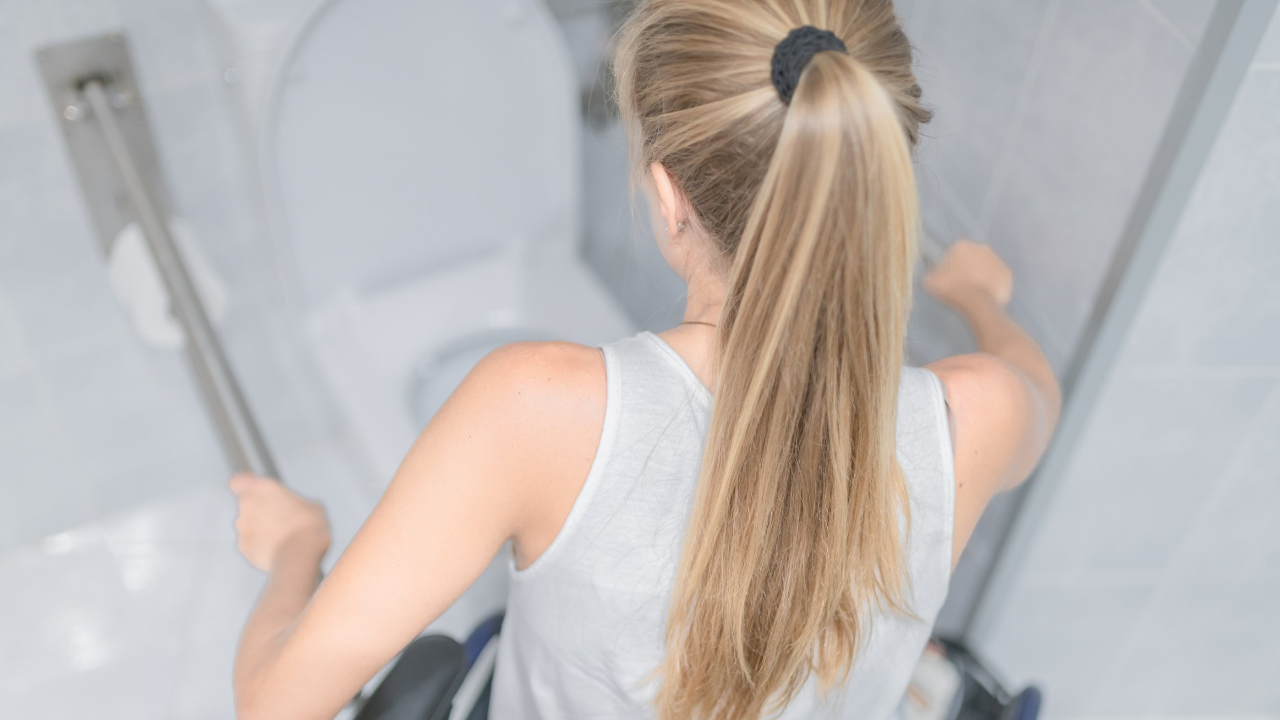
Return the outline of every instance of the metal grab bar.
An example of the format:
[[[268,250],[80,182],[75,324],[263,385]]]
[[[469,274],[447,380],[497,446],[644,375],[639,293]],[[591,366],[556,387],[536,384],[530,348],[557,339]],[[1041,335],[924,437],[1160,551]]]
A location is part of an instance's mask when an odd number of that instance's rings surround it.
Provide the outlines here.
[[[187,353],[210,414],[219,432],[234,471],[279,478],[278,471],[232,371],[173,237],[155,202],[151,198],[119,125],[107,89],[101,80],[90,80],[82,86],[81,91],[100,127],[110,154],[119,173],[130,204],[168,292],[172,312],[184,330],[187,341]]]

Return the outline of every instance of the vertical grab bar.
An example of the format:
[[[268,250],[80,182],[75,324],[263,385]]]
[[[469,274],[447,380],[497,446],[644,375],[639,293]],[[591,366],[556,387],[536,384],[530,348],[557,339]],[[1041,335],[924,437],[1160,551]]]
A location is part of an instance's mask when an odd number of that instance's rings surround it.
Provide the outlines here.
[[[118,124],[106,89],[101,80],[91,80],[83,84],[81,90],[100,126],[110,154],[121,177],[128,198],[169,295],[172,312],[185,331],[189,358],[211,415],[222,439],[234,471],[279,478],[278,471],[232,371],[184,262],[166,223],[151,198]]]

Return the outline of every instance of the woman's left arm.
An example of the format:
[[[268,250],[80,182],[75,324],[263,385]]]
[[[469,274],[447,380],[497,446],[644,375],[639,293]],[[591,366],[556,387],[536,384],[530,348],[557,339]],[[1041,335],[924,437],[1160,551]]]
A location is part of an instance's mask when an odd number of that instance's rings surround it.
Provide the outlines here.
[[[249,561],[270,573],[266,587],[242,634],[234,676],[237,712],[241,720],[331,719],[363,685],[459,596],[478,577],[506,541],[520,534],[522,523],[548,499],[565,495],[546,484],[562,470],[555,459],[560,437],[581,436],[583,424],[599,426],[580,386],[581,369],[537,348],[509,346],[494,352],[474,369],[415,442],[376,508],[322,584],[319,567],[330,538],[322,510],[269,479],[240,475],[231,482],[240,502],[240,546]]]

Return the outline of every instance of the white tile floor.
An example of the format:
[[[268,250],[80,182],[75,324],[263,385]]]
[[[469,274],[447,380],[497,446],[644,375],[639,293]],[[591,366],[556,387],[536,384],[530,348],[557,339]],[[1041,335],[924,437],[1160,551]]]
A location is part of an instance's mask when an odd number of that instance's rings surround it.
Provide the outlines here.
[[[239,632],[264,578],[244,561],[234,546],[234,500],[217,479],[197,488],[162,494],[126,510],[66,530],[0,554],[0,716],[30,718],[228,719],[234,717],[231,693],[232,659]],[[307,493],[325,499],[334,520],[336,547],[345,544],[369,508],[340,500],[342,489],[313,474],[307,480]]]
[[[232,717],[229,689],[230,656],[238,623],[256,594],[259,578],[236,554],[225,527],[231,500],[220,488],[209,487],[162,497],[114,515],[58,533],[0,556],[0,574],[7,588],[0,598],[0,690],[6,715],[13,717],[94,717],[99,718]],[[182,703],[185,688],[173,683],[180,677],[189,680],[194,668],[201,680],[184,683],[190,692],[201,692],[201,703]],[[198,712],[176,713],[179,704]],[[219,681],[223,691],[208,692]]]

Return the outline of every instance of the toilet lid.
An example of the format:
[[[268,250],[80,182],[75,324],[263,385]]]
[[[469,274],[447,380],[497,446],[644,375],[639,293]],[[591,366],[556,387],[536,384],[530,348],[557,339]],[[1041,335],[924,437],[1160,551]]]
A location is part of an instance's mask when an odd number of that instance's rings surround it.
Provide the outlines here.
[[[291,265],[306,305],[314,307],[345,291],[363,292],[509,246],[532,242],[549,233],[576,233],[579,166],[579,121],[572,66],[557,26],[540,0],[333,0],[313,14],[296,39],[277,76],[273,109],[268,113],[263,144],[263,168],[274,229],[285,263]]]

